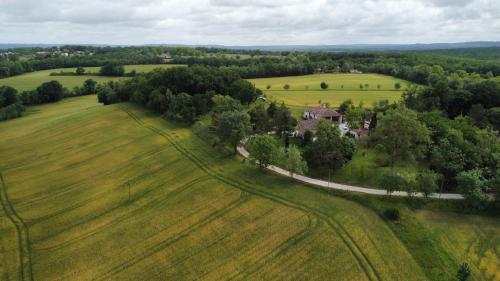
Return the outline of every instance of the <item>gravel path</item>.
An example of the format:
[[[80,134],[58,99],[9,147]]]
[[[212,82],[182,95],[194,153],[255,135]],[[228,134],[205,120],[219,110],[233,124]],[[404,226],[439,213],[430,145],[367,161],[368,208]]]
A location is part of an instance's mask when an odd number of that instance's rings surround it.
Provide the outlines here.
[[[299,181],[310,184],[327,188],[356,192],[375,195],[384,195],[397,196],[408,197],[409,195],[404,191],[396,191],[389,194],[384,190],[368,188],[330,182],[295,174],[292,176],[288,171],[278,167],[271,165],[265,168],[276,173],[287,177],[291,177]],[[429,196],[430,198],[449,199],[456,200],[464,198],[461,194],[451,193],[435,193]],[[244,157],[248,159],[249,155],[248,151],[240,144],[237,148],[238,153]],[[419,197],[425,197],[422,193],[418,192],[412,196]]]

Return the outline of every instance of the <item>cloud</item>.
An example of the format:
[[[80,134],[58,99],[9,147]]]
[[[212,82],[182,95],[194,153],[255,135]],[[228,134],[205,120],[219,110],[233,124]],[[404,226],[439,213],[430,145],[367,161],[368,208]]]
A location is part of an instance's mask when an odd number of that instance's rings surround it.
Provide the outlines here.
[[[231,0],[90,0],[83,1],[69,0],[50,1],[20,0],[0,0],[0,43],[14,42],[19,43],[84,43],[129,44],[168,43],[244,45],[277,44],[317,44],[451,42],[478,40],[500,40],[498,25],[500,21],[500,9],[495,0],[310,0],[249,0],[245,1]]]

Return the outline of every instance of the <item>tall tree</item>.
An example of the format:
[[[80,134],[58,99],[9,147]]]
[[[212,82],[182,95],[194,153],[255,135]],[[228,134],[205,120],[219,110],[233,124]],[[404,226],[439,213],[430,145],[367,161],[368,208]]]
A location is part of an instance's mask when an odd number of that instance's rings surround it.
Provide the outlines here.
[[[404,107],[399,108],[387,111],[386,115],[379,118],[377,127],[371,136],[371,140],[377,144],[377,148],[389,155],[390,159],[391,167],[393,167],[397,159],[408,158],[417,158],[423,156],[427,149],[427,147],[430,142],[430,135],[429,131],[417,118],[417,113]]]
[[[338,127],[333,127],[331,122],[322,119],[317,126],[316,140],[307,147],[305,153],[305,157],[309,166],[322,169],[334,170],[341,167],[351,158],[355,148],[353,139],[341,136]]]
[[[64,91],[63,87],[58,81],[54,80],[52,81],[46,82],[41,85],[37,88],[37,93],[42,103],[54,102],[58,101],[62,99],[64,95]]]
[[[230,90],[230,95],[234,98],[238,100],[243,104],[249,104],[254,101],[257,97],[257,92],[255,88],[251,83],[247,81],[242,79],[238,79],[232,83],[229,90]]]
[[[248,114],[243,112],[237,111],[226,111],[221,114],[217,126],[216,131],[218,135],[220,140],[224,143],[229,144],[233,149],[236,154],[236,149],[240,141],[246,137],[251,133],[251,127],[250,118]]]
[[[0,86],[0,108],[3,107],[13,104],[17,102],[17,90],[9,86]]]
[[[419,172],[416,178],[416,189],[421,192],[422,192],[425,198],[428,198],[431,194],[436,192],[438,189],[437,181],[438,179],[438,174],[435,173],[430,171],[422,171],[424,172]]]
[[[285,169],[289,171],[291,176],[295,174],[302,174],[306,172],[307,172],[307,163],[302,157],[302,155],[299,149],[294,145],[290,145],[284,159],[284,165]]]
[[[273,119],[273,123],[275,127],[277,135],[282,135],[283,133],[290,132],[294,129],[297,124],[297,120],[293,117],[289,109],[282,103],[279,108],[275,111]]]
[[[456,179],[459,189],[464,196],[466,200],[470,206],[477,209],[481,209],[485,208],[488,202],[488,197],[484,190],[486,186],[485,183],[486,183],[484,179],[481,171],[476,169],[459,173]]]
[[[405,189],[409,184],[399,173],[393,172],[389,172],[381,176],[379,182],[380,186],[386,190],[389,195],[395,191],[401,191]]]
[[[268,135],[259,135],[249,141],[248,147],[250,158],[253,162],[258,163],[260,167],[266,167],[271,164],[275,163],[278,146],[277,142],[272,136]]]

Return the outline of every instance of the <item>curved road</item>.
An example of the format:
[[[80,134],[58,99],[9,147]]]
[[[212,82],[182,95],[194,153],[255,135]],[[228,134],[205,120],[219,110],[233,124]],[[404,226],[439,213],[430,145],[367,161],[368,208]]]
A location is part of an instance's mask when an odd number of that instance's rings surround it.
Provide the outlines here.
[[[368,194],[375,195],[385,195],[396,196],[409,197],[408,193],[404,191],[396,191],[389,194],[385,190],[368,188],[348,185],[316,179],[300,175],[295,174],[291,175],[289,171],[283,169],[275,166],[269,165],[266,169],[278,174],[288,177],[290,177],[302,182],[322,187],[341,190]],[[429,196],[430,198],[458,200],[463,198],[462,194],[450,193],[435,193]],[[244,145],[239,145],[237,148],[238,153],[244,157],[248,159],[249,157],[249,152],[242,146]],[[425,197],[421,192],[418,192],[411,196],[420,197]]]

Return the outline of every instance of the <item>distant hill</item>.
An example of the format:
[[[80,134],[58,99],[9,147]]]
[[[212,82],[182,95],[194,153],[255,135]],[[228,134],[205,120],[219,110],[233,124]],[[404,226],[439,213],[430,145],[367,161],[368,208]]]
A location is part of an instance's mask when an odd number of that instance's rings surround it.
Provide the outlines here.
[[[56,44],[10,44],[12,43],[2,44],[0,42],[0,49],[6,49],[25,48],[48,48],[61,46],[62,45]]]
[[[265,45],[243,46],[210,45],[198,44],[155,44],[135,45],[138,46],[155,46],[178,47],[198,47],[217,48],[239,50],[253,50],[276,51],[420,51],[443,50],[453,49],[476,48],[500,48],[500,41],[479,41],[477,42],[443,43],[417,44],[356,44],[334,45]],[[35,47],[42,47],[46,48],[51,47],[58,47],[63,45],[61,44],[0,44],[0,49],[22,48]],[[97,44],[84,44],[84,45],[101,47],[108,45]],[[118,47],[127,45],[109,45]],[[68,45],[72,44],[64,44]]]
[[[255,50],[278,51],[408,51],[431,50],[453,49],[464,48],[477,48],[496,47],[500,47],[500,41],[485,41],[483,42],[473,42],[451,43],[412,44],[357,44],[335,45],[285,45],[263,46],[207,46],[210,47],[221,47],[229,49],[244,49]]]
[[[484,60],[500,60],[500,47],[484,47],[482,48],[460,48],[456,49],[434,50],[427,50],[422,52],[426,53],[443,55],[475,59]]]

